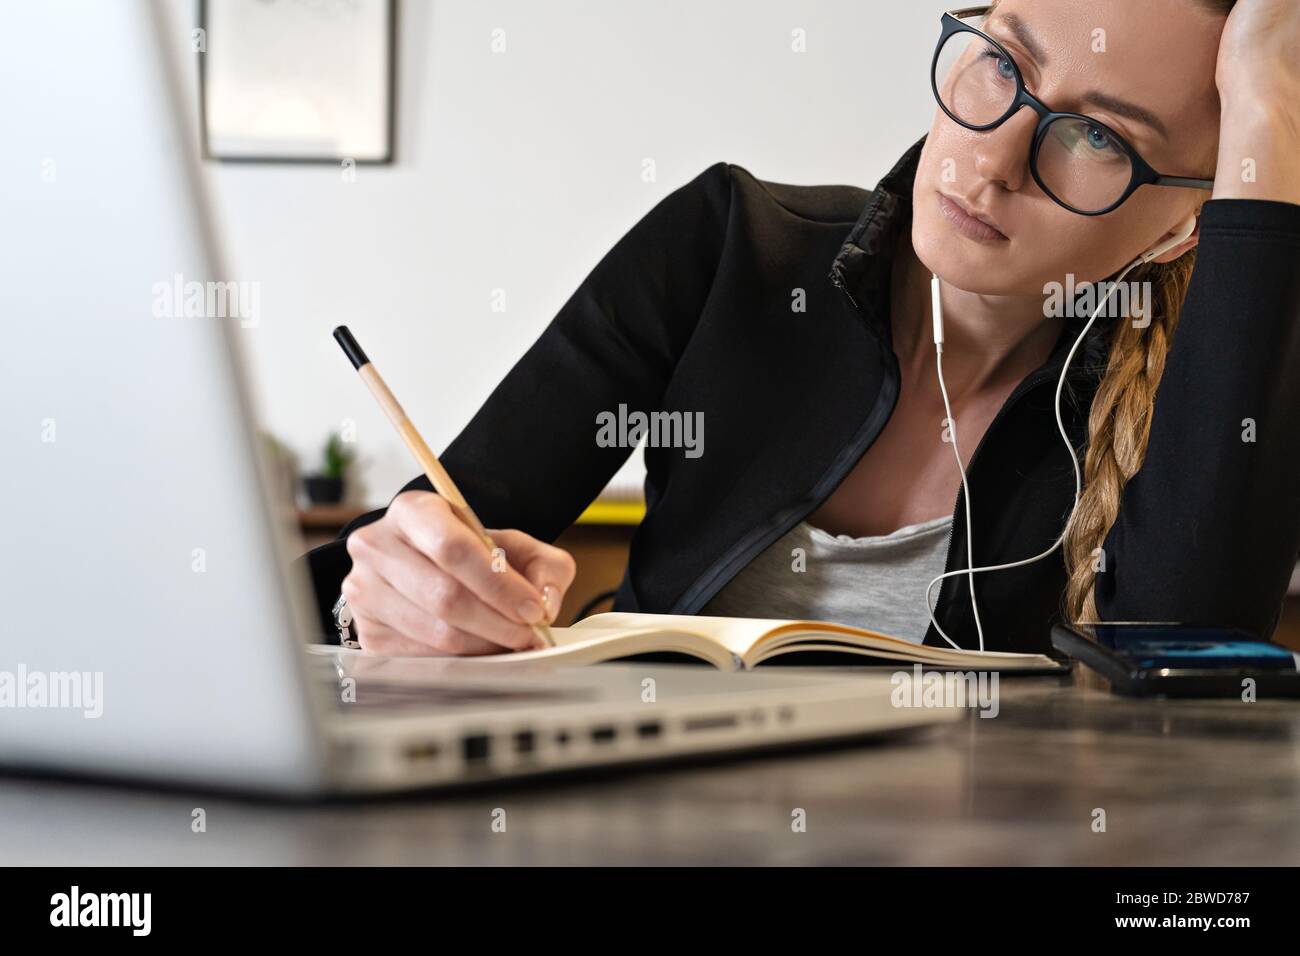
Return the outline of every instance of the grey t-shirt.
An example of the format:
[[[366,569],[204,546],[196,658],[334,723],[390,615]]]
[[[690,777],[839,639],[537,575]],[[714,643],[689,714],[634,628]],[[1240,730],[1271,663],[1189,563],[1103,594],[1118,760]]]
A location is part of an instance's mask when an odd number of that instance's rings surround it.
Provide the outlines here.
[[[944,570],[950,536],[951,516],[945,516],[879,536],[855,538],[844,535],[834,535],[803,522],[768,547],[735,576],[699,613],[707,615],[822,620],[846,624],[921,643],[930,622],[924,592],[930,581]]]

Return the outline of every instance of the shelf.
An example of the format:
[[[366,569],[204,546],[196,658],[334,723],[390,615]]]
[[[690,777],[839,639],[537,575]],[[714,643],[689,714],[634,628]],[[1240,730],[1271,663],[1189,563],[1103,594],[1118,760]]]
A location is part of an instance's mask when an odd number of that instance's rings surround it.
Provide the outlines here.
[[[643,501],[606,501],[596,500],[576,520],[577,525],[638,526],[644,518],[646,509]]]

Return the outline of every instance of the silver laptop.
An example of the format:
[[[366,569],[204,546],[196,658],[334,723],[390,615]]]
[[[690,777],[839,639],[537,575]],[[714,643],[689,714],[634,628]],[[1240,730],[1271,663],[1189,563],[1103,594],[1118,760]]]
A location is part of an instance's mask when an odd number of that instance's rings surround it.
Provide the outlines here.
[[[238,355],[260,332],[247,316],[191,317],[175,291],[224,277],[197,154],[187,4],[87,2],[22,4],[19,28],[0,31],[0,58],[9,81],[0,92],[7,135],[3,195],[4,338],[0,361],[0,487],[7,510],[0,556],[0,763],[11,768],[299,795],[411,788],[866,734],[960,718],[961,712],[892,707],[889,678],[783,672],[724,675],[702,667],[624,664],[559,669],[537,664],[381,658],[317,644],[319,624],[290,565],[301,549],[289,510],[270,493]],[[356,387],[341,363],[340,387]]]

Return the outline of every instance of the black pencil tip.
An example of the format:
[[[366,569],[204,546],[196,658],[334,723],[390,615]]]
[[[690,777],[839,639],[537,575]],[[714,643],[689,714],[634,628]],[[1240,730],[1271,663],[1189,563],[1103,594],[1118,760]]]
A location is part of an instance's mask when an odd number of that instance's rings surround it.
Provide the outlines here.
[[[334,329],[333,336],[355,368],[360,369],[363,365],[368,364],[369,360],[347,327],[342,325]]]

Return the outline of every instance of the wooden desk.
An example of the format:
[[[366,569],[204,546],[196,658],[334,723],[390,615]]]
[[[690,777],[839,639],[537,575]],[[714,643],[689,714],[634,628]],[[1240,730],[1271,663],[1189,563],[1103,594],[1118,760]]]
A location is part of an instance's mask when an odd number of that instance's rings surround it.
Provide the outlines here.
[[[1004,864],[1297,865],[1300,857],[1300,705],[1278,703],[1133,702],[1052,678],[1003,679],[999,717],[967,719],[912,739],[693,767],[670,768],[385,800],[299,807],[250,803],[204,794],[153,793],[93,785],[0,778],[0,843],[7,864],[685,864]],[[206,809],[208,833],[190,832],[191,810]],[[509,814],[506,833],[492,832],[492,811],[500,806]],[[807,832],[791,832],[791,810],[807,812]],[[1094,808],[1106,810],[1106,833],[1091,830]]]

